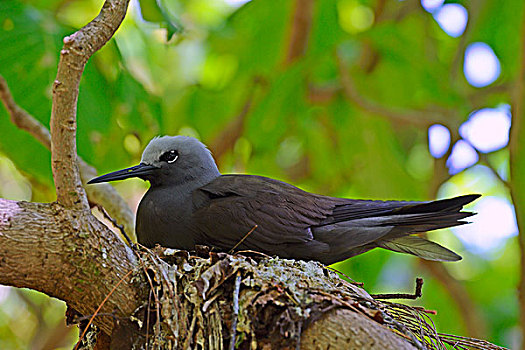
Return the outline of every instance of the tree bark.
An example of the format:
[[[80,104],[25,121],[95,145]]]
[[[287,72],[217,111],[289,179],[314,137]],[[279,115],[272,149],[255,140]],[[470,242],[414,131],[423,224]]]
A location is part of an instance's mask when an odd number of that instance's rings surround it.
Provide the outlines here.
[[[88,212],[65,209],[55,202],[49,204],[21,202],[0,199],[0,284],[33,289],[65,301],[68,305],[84,315],[90,315],[118,281],[130,270],[137,269],[138,263],[130,248]],[[146,295],[144,280],[137,270],[134,283],[123,283],[109,299],[101,313],[114,314],[119,317],[127,317],[138,307]],[[113,327],[113,317],[100,317],[96,322],[106,333],[111,334]]]
[[[129,0],[107,0],[98,16],[78,31],[63,39],[64,45],[60,53],[57,75],[53,84],[53,100],[50,124],[51,138],[51,162],[54,181],[57,194],[57,202],[72,208],[88,210],[89,207],[86,194],[82,184],[78,164],[76,148],[76,115],[80,81],[85,66],[90,57],[110,40],[122,22],[126,14]]]
[[[392,332],[386,328],[378,327],[372,320],[361,317],[356,313],[346,309],[335,309],[319,320],[314,327],[309,328],[302,334],[302,348],[307,349],[327,349],[330,343],[330,350],[367,349],[409,349],[414,347],[401,338],[391,338]]]
[[[88,199],[90,204],[94,204],[101,205],[116,222],[123,226],[125,231],[132,241],[136,242],[134,222],[134,214],[124,200],[110,184],[106,183],[102,183],[95,186],[90,186],[86,188]],[[4,104],[10,116],[13,123],[19,128],[28,132],[40,142],[46,149],[51,149],[51,135],[48,129],[28,112],[16,104],[12,95],[4,78],[0,74],[0,99]],[[83,184],[85,184],[97,175],[96,169],[90,165],[81,158],[77,157],[80,170],[80,174]]]

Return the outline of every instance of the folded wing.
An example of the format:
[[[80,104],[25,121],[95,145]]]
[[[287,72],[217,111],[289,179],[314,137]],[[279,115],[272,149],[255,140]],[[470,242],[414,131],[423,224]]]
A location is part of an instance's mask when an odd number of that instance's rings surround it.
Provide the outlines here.
[[[288,184],[268,178],[250,175],[224,175],[197,190],[193,195],[194,211],[192,218],[194,225],[203,236],[202,241],[229,250],[245,237],[243,243],[238,248],[258,250],[267,254],[300,259],[313,259],[328,263],[342,260],[377,247],[414,255],[431,260],[451,261],[461,259],[458,255],[437,244],[411,234],[464,224],[463,219],[474,214],[460,211],[464,205],[476,199],[480,195],[470,195],[430,202],[372,201],[335,198],[308,193]],[[255,227],[254,232],[246,236]]]

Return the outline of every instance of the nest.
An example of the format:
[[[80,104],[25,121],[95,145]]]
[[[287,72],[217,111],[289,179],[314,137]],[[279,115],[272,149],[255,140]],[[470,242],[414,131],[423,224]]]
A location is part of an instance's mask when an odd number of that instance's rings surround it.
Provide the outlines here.
[[[471,338],[438,333],[428,312],[423,308],[385,301],[370,295],[357,284],[346,281],[334,271],[317,262],[310,262],[264,257],[254,253],[231,255],[223,253],[206,252],[195,257],[184,251],[158,248],[154,252],[144,249],[137,251],[143,271],[150,287],[149,297],[145,304],[139,308],[131,318],[142,334],[142,345],[149,349],[211,349],[300,348],[301,335],[304,330],[333,309],[340,308],[348,309],[361,314],[412,344],[416,349],[505,349],[485,341]]]

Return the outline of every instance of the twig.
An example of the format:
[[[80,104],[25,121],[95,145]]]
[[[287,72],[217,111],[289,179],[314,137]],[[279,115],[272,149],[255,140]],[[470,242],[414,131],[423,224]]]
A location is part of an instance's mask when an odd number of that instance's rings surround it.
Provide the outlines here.
[[[424,313],[433,315],[437,315],[437,311],[436,310],[432,310],[426,309],[422,307],[414,306],[413,308]]]
[[[502,177],[490,162],[488,156],[484,153],[478,152],[479,157],[479,161],[483,162],[484,164],[492,173],[503,185],[509,189],[510,189],[510,183]],[[464,142],[474,149],[475,149],[475,146],[467,139],[463,139]],[[452,144],[450,149],[448,150],[451,151],[453,144]],[[448,158],[449,154],[445,157]]]
[[[463,59],[466,47],[471,41],[471,35],[469,35],[474,23],[475,19],[479,19],[479,7],[480,2],[474,2],[469,5],[469,17],[464,30],[461,36],[459,44],[457,45],[455,54],[451,64],[450,73],[450,81],[453,82],[457,79],[459,70],[460,72],[464,61]]]
[[[453,148],[456,143],[460,138],[460,136],[457,129],[450,129],[451,135],[451,141],[448,149],[446,153],[440,158],[434,158],[434,175],[432,178],[431,183],[429,187],[429,198],[436,198],[438,191],[443,184],[449,180],[453,176],[449,173],[447,165],[447,161],[452,153]]]
[[[360,58],[359,57],[360,66],[363,72],[368,75],[372,73],[377,67],[380,61],[381,61],[381,57],[378,51],[374,46],[371,40],[364,39],[362,43],[362,48]],[[386,0],[378,0],[374,9],[374,21],[373,26],[376,27],[383,21],[383,16],[386,3]]]
[[[155,301],[155,308],[157,319],[156,317],[157,334],[160,334],[160,301],[157,292],[149,275],[146,267],[144,263],[143,258],[140,253],[138,249],[142,249],[147,252],[149,258],[154,253],[148,248],[138,243],[131,245],[133,252],[137,258],[139,262],[141,268],[142,268],[150,287],[150,290],[148,300],[148,304],[146,321],[146,350],[148,347],[149,326],[150,320],[150,315],[151,295],[153,294]]]
[[[127,272],[118,282],[106,296],[102,302],[99,305],[90,319],[78,341],[74,349],[75,350],[77,350],[87,331],[89,327],[92,323],[94,319],[97,315],[100,310],[109,298],[123,281],[134,272],[134,268]]]
[[[417,279],[416,277],[416,283],[415,290],[414,294],[402,293],[397,293],[377,294],[371,294],[372,297],[376,299],[409,299],[414,300],[421,297],[422,293],[423,279],[418,277]]]
[[[315,290],[314,293],[322,295],[331,299],[335,300],[342,305],[343,305],[355,312],[360,313],[363,311],[357,308],[357,307],[346,301],[342,298],[322,290]]]
[[[235,350],[236,335],[236,331],[238,319],[239,311],[239,296],[241,280],[241,271],[238,271],[236,276],[234,289],[233,300],[233,306],[232,321],[230,333],[230,339],[229,350]]]
[[[426,348],[413,333],[409,330],[401,323],[393,319],[392,318],[391,324],[393,328],[397,330],[401,333],[407,335],[410,339],[415,347],[420,350],[426,350]]]
[[[334,268],[329,266],[323,265],[324,268],[335,272],[345,277],[353,284],[357,286],[361,287],[365,286],[363,282],[358,282],[351,278],[349,276],[342,272]]]
[[[228,253],[228,254],[232,254],[237,247],[253,232],[255,231],[255,230],[258,226],[256,223],[253,228],[236,244],[234,246]]]
[[[251,85],[247,90],[247,95],[240,111],[223,129],[214,139],[210,144],[210,148],[214,157],[218,163],[221,159],[226,153],[226,152],[234,147],[235,143],[242,135],[247,117],[252,108],[257,88],[261,82],[261,78],[253,78]]]
[[[295,350],[301,350],[301,336],[303,332],[303,319],[301,318],[297,324],[297,334],[295,346]]]
[[[301,340],[302,330],[303,318],[301,318],[298,322],[298,327],[296,339],[296,345],[295,349],[298,350],[302,349],[301,348]]]
[[[151,288],[149,293],[148,300],[147,310],[146,321],[146,339],[145,344],[146,350],[148,349],[149,343],[149,330],[150,320],[151,304],[151,300],[153,292],[155,292]]]
[[[498,94],[505,94],[510,95],[513,85],[508,82],[498,82],[493,84],[482,89],[477,89],[470,93],[466,97],[472,106],[485,106],[490,104],[489,100],[493,95]]]
[[[500,174],[494,167],[490,162],[486,154],[482,153],[479,153],[479,158],[483,163],[492,173],[507,189],[510,189],[510,183],[500,175]]]
[[[153,294],[155,298],[156,308],[156,313],[157,319],[156,323],[157,327],[157,334],[160,334],[160,302],[156,291],[150,276],[149,275],[145,266],[142,262],[142,260],[139,261],[141,261],[141,265],[147,278],[150,287],[154,292]]]
[[[296,0],[294,8],[292,22],[291,20],[290,39],[287,48],[287,52],[285,58],[285,65],[289,65],[304,54],[307,48],[313,14],[314,2],[313,0]]]
[[[121,233],[126,240],[129,246],[132,247],[134,243],[131,240],[127,234],[123,226],[123,225],[118,224],[118,222],[108,214],[106,210],[101,205],[97,205],[97,209],[101,212],[106,219],[112,223],[115,227],[119,229]]]
[[[11,121],[19,128],[28,132],[32,135],[42,144],[50,150],[51,144],[51,136],[48,129],[24,109],[17,105],[12,95],[4,78],[0,74],[0,98],[2,101],[10,116]]]
[[[244,255],[242,254],[247,253],[248,253],[252,254],[257,255],[263,258],[271,258],[271,256],[264,253],[252,250],[241,250],[236,252],[236,254]]]
[[[113,318],[114,321],[118,321],[120,319],[113,313],[98,313],[96,314],[83,316],[79,317],[75,317],[73,320],[74,323],[78,323],[91,319],[91,317],[100,317],[107,316]]]
[[[95,186],[89,186],[86,190],[88,197],[90,203],[96,203],[102,205],[113,218],[122,223],[132,240],[136,241],[134,226],[134,215],[128,205],[113,187],[106,183]],[[0,98],[9,113],[11,121],[19,128],[26,131],[34,137],[45,147],[50,150],[51,148],[51,136],[49,130],[41,123],[29,113],[18,105],[14,99],[4,78],[0,74]],[[96,176],[97,172],[92,166],[85,162],[82,158],[78,157],[79,164],[82,181],[84,184],[91,179]]]
[[[339,72],[340,78],[344,93],[348,100],[352,101],[356,106],[369,113],[380,115],[398,123],[405,124],[415,125],[423,127],[427,127],[435,123],[439,123],[447,125],[455,129],[459,125],[455,119],[448,118],[446,114],[441,112],[435,112],[427,110],[415,111],[417,110],[409,110],[395,111],[391,108],[384,107],[361,96],[357,90],[349,72],[340,55],[336,52],[336,60]],[[446,111],[449,113],[453,113],[453,111]]]
[[[418,262],[422,266],[441,284],[455,302],[457,306],[468,334],[475,337],[480,337],[486,334],[486,325],[481,316],[479,309],[472,299],[463,284],[451,275],[443,264],[438,262],[433,262],[420,259]],[[444,156],[434,161],[434,174],[431,185],[429,188],[429,198],[435,198],[441,185],[451,178],[446,165],[446,162],[452,152],[453,147],[460,138],[457,127],[456,129],[448,128],[451,132],[451,145]]]
[[[185,349],[189,349],[190,347],[195,326],[197,317],[197,312],[194,311],[193,314],[192,320],[190,324],[190,326],[188,330],[187,335],[182,348]]]
[[[80,81],[85,66],[90,57],[103,46],[112,37],[126,15],[129,0],[106,0],[98,16],[78,31],[64,38],[56,75],[52,91],[52,107],[50,124],[51,140],[51,151],[52,169],[57,195],[57,202],[67,207],[87,211],[89,210],[88,200],[82,184],[78,168],[76,144],[76,115]]]
[[[374,9],[374,25],[377,25],[377,23],[381,23],[383,19],[383,17],[382,19],[384,13],[385,7],[387,1],[385,0],[378,0]]]
[[[310,285],[307,281],[305,288],[306,287],[302,292],[302,297],[300,301],[301,316],[297,323],[296,342],[295,350],[300,350],[301,348],[301,339],[303,331],[303,322],[308,319],[309,315],[308,314],[305,310],[308,306],[307,294],[311,290]]]
[[[437,333],[443,342],[455,346],[461,346],[462,349],[467,349],[465,346],[476,349],[498,349],[500,350],[505,349],[483,340],[465,337],[453,335],[442,333]]]
[[[448,271],[442,263],[420,259],[419,263],[427,269],[433,276],[448,292],[457,305],[461,315],[468,334],[468,335],[479,338],[486,334],[486,325],[483,318],[480,314],[479,309],[471,298],[468,292],[462,283],[454,278]]]

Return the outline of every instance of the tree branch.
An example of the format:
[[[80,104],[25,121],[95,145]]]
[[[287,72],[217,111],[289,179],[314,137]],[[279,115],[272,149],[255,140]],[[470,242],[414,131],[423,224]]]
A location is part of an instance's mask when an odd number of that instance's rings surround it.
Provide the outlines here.
[[[503,178],[502,176],[492,164],[489,159],[488,155],[484,153],[479,152],[479,160],[489,169],[496,179],[498,179],[508,190],[511,187],[510,182]],[[467,142],[470,144],[470,142],[466,141]]]
[[[106,209],[110,216],[123,226],[127,234],[134,242],[136,239],[134,224],[134,214],[124,200],[110,184],[104,183],[95,186],[90,186],[86,188],[87,195],[90,203],[100,204]],[[36,138],[40,143],[48,149],[51,149],[51,136],[48,129],[35,118],[15,102],[13,97],[4,78],[0,74],[0,99],[4,104],[10,116],[12,122],[19,128],[26,131]],[[81,178],[84,185],[98,174],[95,169],[81,158],[78,157]]]
[[[420,111],[410,110],[395,111],[394,109],[382,106],[361,96],[357,90],[349,72],[340,55],[336,53],[336,59],[339,71],[340,79],[343,90],[347,99],[363,110],[370,113],[380,115],[400,124],[416,125],[422,127],[428,127],[433,124],[440,123],[448,126],[451,128],[455,128],[460,125],[454,119],[449,118],[447,114],[440,112],[436,112],[425,110]]]
[[[457,306],[461,315],[468,335],[472,337],[484,337],[487,333],[487,326],[485,321],[481,314],[479,309],[470,296],[464,285],[450,274],[443,263],[424,260],[420,259],[419,262],[423,267],[427,269],[449,294]]]
[[[457,280],[454,276],[452,276],[443,263],[423,260],[419,260],[419,265],[426,269],[442,286],[454,301],[457,306],[468,335],[473,337],[486,335],[487,325],[478,306],[472,299],[469,293],[462,282]],[[452,152],[453,147],[460,138],[457,127],[454,129],[449,129],[451,132],[451,139],[450,146],[446,153],[440,158],[434,160],[434,175],[430,184],[429,193],[429,198],[436,198],[439,190],[442,185],[451,178],[446,163]]]
[[[76,310],[86,315],[92,314],[99,304],[119,280],[130,270],[137,269],[138,263],[133,253],[114,233],[110,231],[87,211],[70,211],[55,203],[48,204],[21,202],[0,199],[0,284],[33,289],[65,301]],[[123,283],[100,312],[114,314],[118,317],[127,317],[140,305],[145,296],[145,283]],[[99,317],[95,322],[106,333],[111,334],[114,320],[110,317]],[[140,282],[143,278],[135,277]]]
[[[95,19],[74,34],[64,38],[64,45],[61,51],[57,74],[53,87],[53,100],[50,126],[51,136],[51,148],[52,168],[57,194],[57,201],[67,207],[87,210],[89,207],[86,195],[82,185],[77,163],[76,140],[76,114],[80,80],[85,66],[89,58],[111,38],[123,20],[127,10],[129,0],[106,0],[100,13]]]
[[[369,319],[359,317],[358,314],[347,309],[335,309],[329,313],[317,322],[315,327],[311,327],[306,330],[301,338],[301,349],[318,349],[324,344],[330,344],[329,349],[334,350],[359,349],[417,349],[412,345],[408,344],[405,340],[401,338],[391,339],[389,336],[391,331],[386,328],[372,327],[373,321]],[[354,334],[359,331],[364,331],[364,336],[357,338]],[[338,340],[337,344],[331,345],[334,339]],[[348,326],[349,324],[353,325],[350,332]]]
[[[284,60],[284,65],[288,66],[304,55],[307,49],[314,9],[314,0],[296,0],[293,11],[291,21],[289,39],[286,48],[286,54]],[[252,108],[257,87],[262,83],[261,77],[254,77],[252,84],[253,85],[248,91],[247,96],[241,110],[234,119],[233,118],[213,140],[210,147],[214,156],[219,163],[226,152],[232,149],[236,142],[243,133],[246,119]]]
[[[287,47],[287,51],[285,59],[285,65],[288,65],[292,63],[298,58],[304,55],[307,48],[313,14],[314,2],[313,0],[296,0],[293,12],[293,18],[291,24],[290,35],[290,39]]]
[[[512,111],[512,122],[510,134],[509,148],[510,152],[510,171],[511,175],[510,190],[513,203],[515,207],[515,211],[519,230],[518,237],[520,256],[520,278],[518,286],[518,294],[521,336],[521,345],[520,349],[525,350],[525,217],[524,213],[525,209],[525,189],[523,185],[525,182],[525,145],[523,141],[525,134],[523,123],[523,118],[525,118],[525,109],[524,105],[525,93],[525,25],[523,21],[525,17],[525,7],[522,14],[522,25],[520,32],[522,43],[519,53],[519,59],[520,65],[519,72],[513,92]]]
[[[220,163],[225,154],[234,147],[237,140],[242,136],[247,118],[252,108],[258,87],[261,83],[261,79],[256,77],[253,80],[248,89],[247,95],[240,111],[223,129],[212,141],[210,147],[213,155],[218,163]]]
[[[88,186],[86,190],[88,196],[89,202],[101,205],[107,212],[118,224],[122,225],[126,233],[131,240],[135,242],[137,241],[135,230],[135,215],[126,202],[115,189],[111,184],[99,184],[96,186]],[[85,184],[90,180],[97,176],[97,170],[79,157],[79,164],[82,183]]]
[[[0,98],[9,114],[12,122],[19,128],[28,132],[33,136],[43,145],[50,150],[51,144],[51,136],[48,129],[25,110],[16,104],[12,95],[4,78],[0,74]]]

